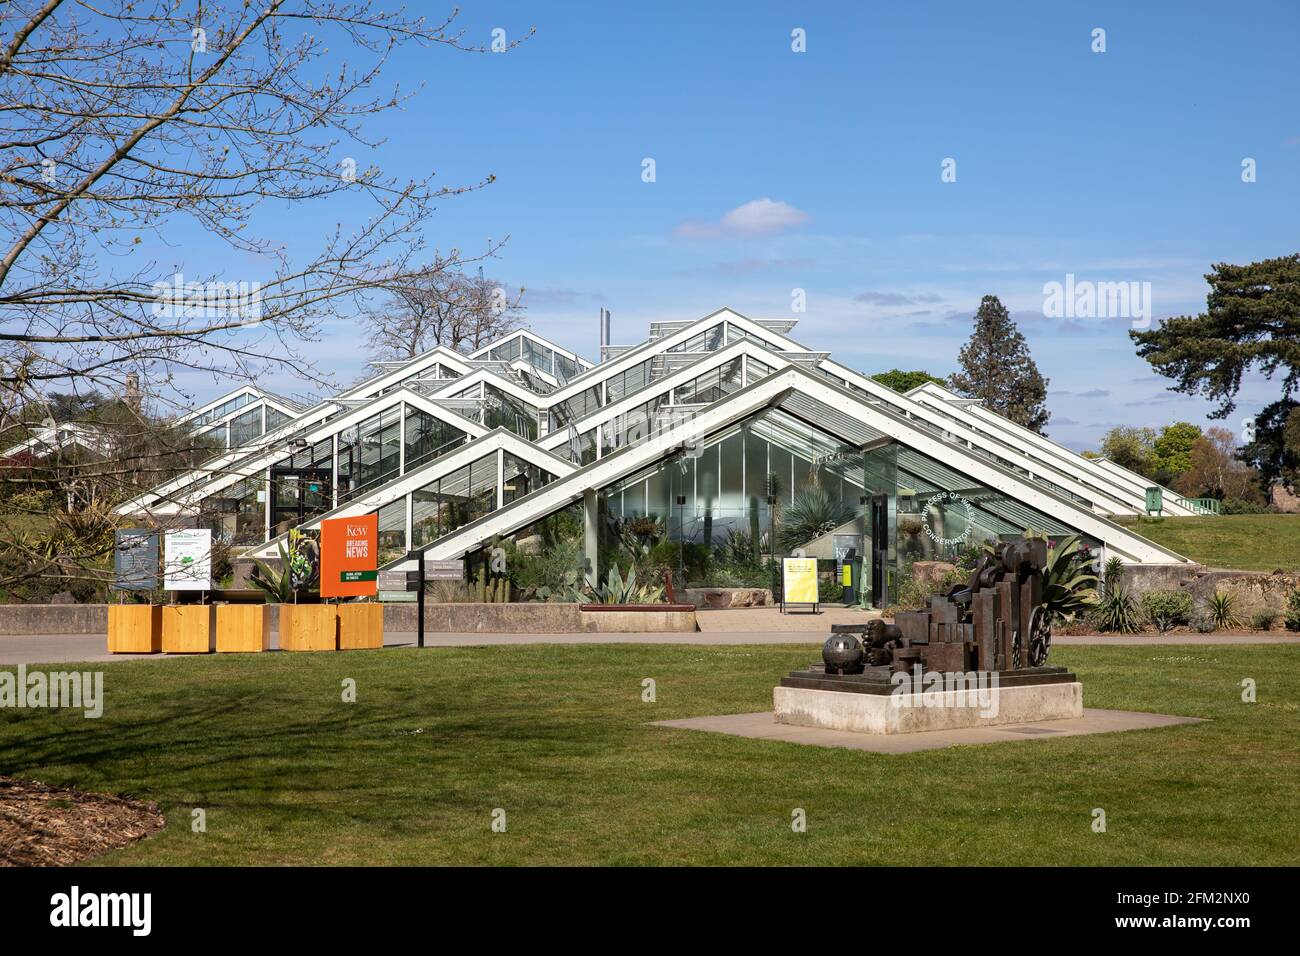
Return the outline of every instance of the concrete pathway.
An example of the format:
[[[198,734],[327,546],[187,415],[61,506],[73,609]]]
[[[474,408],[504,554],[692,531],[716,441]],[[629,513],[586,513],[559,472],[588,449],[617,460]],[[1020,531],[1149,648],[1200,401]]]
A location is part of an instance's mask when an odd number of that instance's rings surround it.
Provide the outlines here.
[[[827,747],[836,747],[888,754],[908,753],[962,745],[1041,740],[1059,737],[1154,728],[1201,722],[1202,719],[1146,713],[1085,708],[1083,717],[994,726],[894,734],[872,734],[777,724],[771,712],[693,718],[654,722],[655,726],[713,732],[735,736]]]
[[[718,633],[815,632],[822,635],[822,641],[829,633],[832,624],[861,624],[881,616],[878,610],[867,611],[854,607],[823,606],[819,611],[792,610],[783,615],[778,607],[714,609],[697,609],[696,616],[699,629],[704,633]]]
[[[823,617],[815,629],[778,630],[757,628],[750,630],[721,628],[692,633],[643,632],[616,634],[578,633],[564,634],[530,633],[426,633],[426,648],[542,644],[611,644],[744,645],[807,644],[812,650],[828,637],[830,621]],[[28,635],[24,636],[0,636],[0,666],[20,663],[103,662],[149,659],[174,659],[184,655],[108,655],[105,635]],[[1278,633],[1239,635],[1146,634],[1125,637],[1113,635],[1063,636],[1054,639],[1054,645],[1123,645],[1140,646],[1173,645],[1300,644],[1300,635]],[[385,638],[385,647],[416,647],[417,638],[415,632],[389,632]],[[708,613],[735,615],[735,609]],[[272,648],[278,648],[278,635],[272,634]]]

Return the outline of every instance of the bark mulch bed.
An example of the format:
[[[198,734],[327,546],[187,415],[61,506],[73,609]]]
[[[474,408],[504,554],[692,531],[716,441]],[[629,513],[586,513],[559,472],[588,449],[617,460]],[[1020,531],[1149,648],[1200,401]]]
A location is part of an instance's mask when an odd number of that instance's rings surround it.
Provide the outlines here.
[[[57,866],[74,864],[110,850],[119,848],[156,833],[164,827],[166,821],[155,803],[130,800],[111,795],[56,788],[38,782],[22,781],[0,775],[0,866]]]

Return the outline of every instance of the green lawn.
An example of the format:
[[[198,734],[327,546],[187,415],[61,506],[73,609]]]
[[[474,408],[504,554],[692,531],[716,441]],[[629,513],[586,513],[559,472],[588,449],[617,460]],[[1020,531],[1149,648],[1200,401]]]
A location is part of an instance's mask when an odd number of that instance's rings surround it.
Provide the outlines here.
[[[1288,571],[1300,570],[1300,515],[1264,514],[1151,519],[1125,519],[1120,522],[1151,540],[1209,567],[1270,572],[1279,568]]]
[[[104,666],[107,709],[99,721],[66,711],[0,710],[0,773],[158,800],[169,824],[157,837],[101,859],[113,864],[1215,864],[1293,864],[1299,857],[1300,747],[1300,648],[1287,645],[1057,648],[1052,659],[1078,670],[1088,705],[1210,717],[1209,723],[1126,733],[1016,742],[894,756],[784,744],[648,726],[655,719],[769,709],[775,679],[816,655],[808,647],[536,646],[308,654],[276,654],[112,663]],[[1258,683],[1258,704],[1239,701],[1243,676]],[[207,810],[207,834],[190,832],[190,810]],[[795,834],[789,826],[793,808],[807,811],[807,833]],[[656,679],[658,703],[641,703],[641,680]],[[506,809],[508,832],[491,832],[492,809]],[[340,702],[344,678],[356,680],[358,703]],[[1092,810],[1107,813],[1108,833],[1091,832]]]

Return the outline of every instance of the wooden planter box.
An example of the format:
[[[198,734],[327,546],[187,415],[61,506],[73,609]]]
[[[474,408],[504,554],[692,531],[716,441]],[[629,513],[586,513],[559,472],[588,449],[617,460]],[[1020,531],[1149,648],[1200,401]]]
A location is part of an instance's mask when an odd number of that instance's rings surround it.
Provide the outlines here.
[[[162,653],[208,653],[212,650],[214,606],[201,604],[185,605],[166,605],[162,607]]]
[[[338,619],[334,606],[326,604],[280,604],[279,609],[279,646],[282,651],[333,651],[337,649],[338,631]]]
[[[338,650],[383,648],[383,605],[378,603],[343,603],[336,606],[338,618]]]
[[[112,604],[108,606],[108,629],[107,648],[109,653],[158,653],[162,648],[162,607],[158,605]]]
[[[215,607],[216,652],[262,652],[270,649],[270,614],[266,605],[225,604]]]

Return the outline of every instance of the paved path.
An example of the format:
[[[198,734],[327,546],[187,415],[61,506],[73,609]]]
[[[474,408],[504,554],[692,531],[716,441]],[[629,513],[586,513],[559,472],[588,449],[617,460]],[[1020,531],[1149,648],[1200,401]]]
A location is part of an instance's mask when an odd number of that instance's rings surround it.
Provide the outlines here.
[[[824,621],[817,629],[786,631],[762,630],[708,630],[697,633],[554,634],[532,633],[493,634],[473,633],[426,633],[426,647],[519,645],[530,644],[659,644],[722,645],[819,644],[825,639],[828,629]],[[101,662],[148,659],[174,659],[178,655],[108,655],[105,635],[32,635],[28,636],[0,636],[0,665],[91,661]],[[1112,635],[1062,636],[1054,640],[1055,645],[1185,645],[1286,644],[1300,646],[1300,636],[1275,633],[1242,635],[1147,634],[1125,637]],[[416,635],[412,632],[390,632],[386,636],[385,647],[415,647]],[[278,647],[277,636],[273,634],[272,647]],[[712,612],[731,615],[735,611]]]

